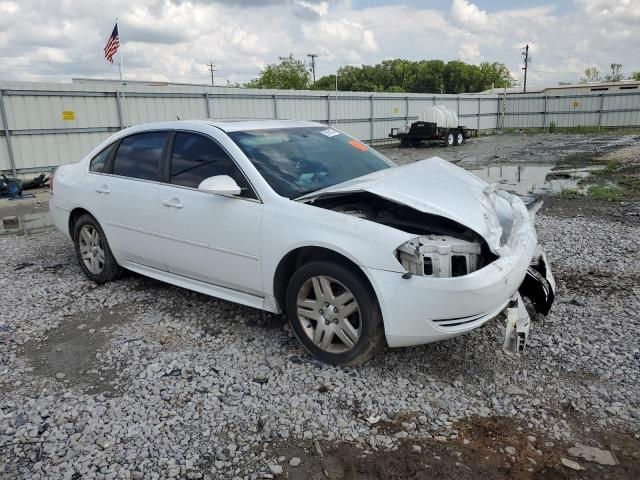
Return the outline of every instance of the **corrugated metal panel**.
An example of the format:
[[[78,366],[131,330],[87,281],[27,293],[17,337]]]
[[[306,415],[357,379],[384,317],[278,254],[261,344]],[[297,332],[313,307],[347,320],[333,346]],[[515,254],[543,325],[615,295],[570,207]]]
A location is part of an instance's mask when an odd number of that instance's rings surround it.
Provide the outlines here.
[[[5,95],[4,100],[6,113],[10,120],[11,129],[19,130],[34,129],[108,127],[119,126],[116,97],[94,97],[9,95]],[[66,115],[62,112],[71,112],[71,115]]]
[[[111,134],[107,132],[103,133],[80,133],[58,134],[22,135],[11,137],[17,169],[37,167],[51,167],[64,164],[77,162],[97,145]]]
[[[0,170],[10,170],[11,168],[7,146],[5,137],[0,137]]]

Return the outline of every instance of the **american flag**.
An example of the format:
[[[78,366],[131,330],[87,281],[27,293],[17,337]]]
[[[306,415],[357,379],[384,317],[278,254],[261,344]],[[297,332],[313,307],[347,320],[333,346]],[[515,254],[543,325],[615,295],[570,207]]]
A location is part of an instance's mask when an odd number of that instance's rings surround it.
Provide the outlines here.
[[[107,61],[113,64],[113,57],[116,53],[119,47],[120,43],[117,23],[116,23],[113,30],[111,35],[104,49],[104,54]]]

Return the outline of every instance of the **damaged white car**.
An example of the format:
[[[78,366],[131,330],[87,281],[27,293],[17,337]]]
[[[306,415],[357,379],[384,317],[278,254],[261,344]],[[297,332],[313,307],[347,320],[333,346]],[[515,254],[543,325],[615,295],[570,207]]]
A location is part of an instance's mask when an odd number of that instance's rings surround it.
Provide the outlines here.
[[[179,286],[274,313],[285,313],[299,341],[312,355],[332,364],[358,364],[372,357],[386,345],[396,347],[428,343],[474,330],[507,308],[506,349],[516,352],[525,346],[530,321],[520,295],[529,297],[538,312],[547,314],[554,298],[554,281],[535,234],[533,218],[537,204],[497,190],[479,178],[437,157],[399,167],[371,148],[337,130],[313,122],[256,120],[252,121],[180,121],[142,125],[117,132],[78,163],[58,168],[53,179],[50,210],[58,229],[74,241],[78,260],[86,275],[98,284],[118,278],[124,268]]]

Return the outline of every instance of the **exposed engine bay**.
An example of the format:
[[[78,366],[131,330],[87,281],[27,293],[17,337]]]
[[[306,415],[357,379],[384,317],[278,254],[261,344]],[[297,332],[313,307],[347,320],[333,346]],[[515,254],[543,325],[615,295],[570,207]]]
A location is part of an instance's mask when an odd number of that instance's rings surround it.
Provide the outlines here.
[[[416,238],[398,247],[396,254],[398,260],[408,272],[414,275],[441,278],[464,276],[477,270],[494,261],[497,257],[491,252],[483,238],[475,232],[460,224],[444,217],[421,212],[412,208],[366,192],[356,192],[323,196],[316,199],[311,203],[315,206],[332,210],[392,227],[409,233],[416,234]]]

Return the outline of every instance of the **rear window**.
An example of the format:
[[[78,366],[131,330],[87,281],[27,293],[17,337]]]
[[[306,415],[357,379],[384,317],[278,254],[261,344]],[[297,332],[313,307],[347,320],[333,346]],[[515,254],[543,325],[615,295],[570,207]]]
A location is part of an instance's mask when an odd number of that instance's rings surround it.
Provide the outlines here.
[[[90,165],[90,171],[94,172],[99,173],[103,172],[107,161],[110,155],[113,150],[115,144],[111,144],[99,153],[91,160]]]
[[[112,174],[117,175],[147,180],[160,180],[159,169],[162,157],[163,150],[167,137],[167,132],[149,132],[134,135],[124,138],[119,145],[114,161]]]

